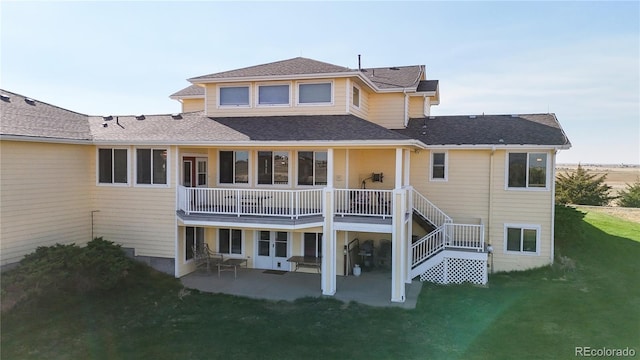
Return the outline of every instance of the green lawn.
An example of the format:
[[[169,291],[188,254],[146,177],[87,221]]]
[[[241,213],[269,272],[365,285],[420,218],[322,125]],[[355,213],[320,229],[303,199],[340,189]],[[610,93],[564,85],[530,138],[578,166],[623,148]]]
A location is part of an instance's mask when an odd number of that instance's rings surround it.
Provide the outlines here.
[[[574,346],[618,348],[632,347],[640,354],[640,224],[622,221],[604,214],[590,213],[583,217],[579,211],[560,208],[557,217],[556,254],[563,258],[552,267],[524,272],[492,275],[488,288],[472,286],[439,286],[425,283],[416,309],[373,308],[353,303],[346,304],[330,299],[305,299],[292,303],[263,301],[193,292],[185,295],[176,279],[142,270],[137,271],[120,291],[90,298],[52,299],[38,306],[18,307],[3,315],[1,325],[1,359],[359,359],[537,359],[574,358]]]

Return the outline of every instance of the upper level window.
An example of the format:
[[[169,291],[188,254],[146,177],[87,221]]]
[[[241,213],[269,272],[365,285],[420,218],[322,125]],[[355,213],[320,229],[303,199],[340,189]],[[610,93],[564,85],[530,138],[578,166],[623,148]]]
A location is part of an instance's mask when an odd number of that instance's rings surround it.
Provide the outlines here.
[[[258,88],[258,105],[288,105],[290,96],[289,85],[260,85]]]
[[[137,149],[136,173],[137,177],[137,184],[167,184],[167,149]]]
[[[258,184],[289,184],[289,153],[285,151],[258,151]]]
[[[327,185],[327,152],[300,151],[298,154],[298,185]]]
[[[127,149],[118,149],[104,148],[98,150],[98,182],[104,184],[128,184],[128,164],[127,166],[128,153]]]
[[[243,183],[249,183],[249,175],[248,171],[249,167],[249,158],[248,151],[220,151],[219,156],[219,171],[220,183],[234,184]]]
[[[431,163],[430,180],[447,180],[447,152],[431,152]]]
[[[508,188],[547,188],[547,153],[509,153],[508,158]]]
[[[352,102],[355,107],[360,107],[360,91],[358,87],[354,86],[352,89]]]
[[[332,84],[328,82],[329,83],[303,83],[299,84],[298,89],[298,104],[327,104],[332,102]]]
[[[249,106],[249,86],[240,86],[238,87],[219,87],[219,106]]]

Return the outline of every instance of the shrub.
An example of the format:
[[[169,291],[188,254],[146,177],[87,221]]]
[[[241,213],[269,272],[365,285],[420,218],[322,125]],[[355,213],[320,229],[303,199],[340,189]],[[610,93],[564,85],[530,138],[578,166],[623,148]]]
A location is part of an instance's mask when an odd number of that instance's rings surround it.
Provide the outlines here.
[[[35,252],[25,256],[16,269],[6,272],[2,277],[2,293],[3,301],[14,303],[26,300],[35,300],[45,296],[52,297],[67,294],[83,294],[113,289],[126,277],[133,264],[133,260],[127,258],[120,246],[100,238],[95,238],[82,248],[74,244],[66,245],[57,244],[49,247],[38,247]]]
[[[618,205],[622,207],[629,207],[640,208],[640,178],[637,178],[633,184],[626,184],[626,188],[620,191],[619,194]]]
[[[567,172],[558,175],[556,182],[556,204],[567,204],[590,205],[600,206],[607,205],[614,197],[609,195],[611,187],[605,183],[607,174],[599,176],[596,174],[590,174],[589,171],[578,165],[577,170],[570,174]]]

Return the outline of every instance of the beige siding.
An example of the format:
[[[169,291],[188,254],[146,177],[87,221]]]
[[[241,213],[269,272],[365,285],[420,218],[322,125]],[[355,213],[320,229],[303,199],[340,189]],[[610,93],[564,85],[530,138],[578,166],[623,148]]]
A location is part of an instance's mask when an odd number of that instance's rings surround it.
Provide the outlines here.
[[[168,178],[169,186],[141,186],[135,185],[134,171],[130,171],[131,186],[123,186],[96,185],[95,177],[96,159],[94,146],[90,164],[93,170],[92,179],[94,185],[93,198],[93,209],[100,212],[95,213],[94,229],[96,236],[101,236],[108,240],[116,242],[125,247],[134,248],[136,256],[145,256],[173,258],[175,253],[176,229],[176,197],[174,159],[174,151],[171,150],[168,159]],[[132,170],[135,163],[135,147],[129,149],[129,164]]]
[[[59,243],[69,243],[84,244],[91,239],[91,208],[88,200],[90,192],[89,176],[91,160],[95,155],[91,146],[5,141],[0,141],[0,223],[1,265],[17,262],[26,254],[32,252],[39,246],[49,246]]]
[[[246,107],[228,108],[222,108],[218,107],[217,92],[217,84],[207,84],[206,89],[206,95],[207,111],[209,116],[227,117],[242,116],[268,116],[291,115],[326,115],[345,114],[347,103],[346,79],[333,79],[333,104],[329,105],[296,105],[297,91],[297,86],[298,82],[294,81],[266,82],[248,82],[237,85],[248,85],[250,90],[250,106]],[[257,86],[264,84],[272,85],[285,84],[289,84],[291,94],[289,106],[262,106],[256,105],[257,90]],[[326,82],[327,80],[321,79],[316,80],[308,80],[308,82]],[[228,84],[221,84],[225,86]],[[300,83],[306,83],[306,81]]]
[[[430,181],[430,151],[421,151],[417,154],[412,152],[411,163],[412,167],[411,176],[411,183],[415,189],[425,196],[432,202],[450,216],[455,222],[477,224],[487,220],[488,210],[489,176],[489,151],[475,150],[477,151],[451,150],[447,153],[449,167],[447,181]]]
[[[409,117],[412,118],[421,118],[425,116],[424,111],[424,105],[425,101],[423,97],[413,96],[411,96],[409,102]]]
[[[505,190],[506,152],[497,150],[494,161],[493,210],[489,238],[495,250],[494,260],[496,271],[521,270],[547,265],[551,262],[551,220],[553,208],[551,190]],[[541,229],[540,238],[540,251],[539,255],[522,254],[524,255],[504,254],[505,244],[504,228],[505,224],[539,225]]]
[[[371,189],[393,189],[395,185],[395,149],[365,150],[350,149],[349,152],[349,188],[356,189],[360,188],[363,180],[371,176],[372,173],[384,173],[383,182],[371,182],[370,179],[366,181],[366,188]]]
[[[549,264],[551,255],[551,215],[553,210],[551,190],[533,191],[505,190],[506,151],[495,151],[493,162],[493,184],[491,184],[490,175],[491,152],[487,150],[448,150],[448,181],[429,181],[430,151],[422,151],[418,154],[413,153],[411,160],[411,182],[415,189],[424,195],[453,219],[455,223],[469,223],[474,224],[483,223],[485,227],[485,241],[494,247],[494,271],[503,271],[522,270]],[[535,225],[540,227],[540,251],[538,255],[504,253],[505,224]],[[490,215],[489,216],[490,201],[492,202]]]
[[[388,128],[395,129],[404,128],[405,101],[405,96],[401,93],[379,94],[375,94],[371,93],[369,97],[369,120],[375,123]]]
[[[183,99],[181,100],[182,104],[182,112],[190,112],[203,111],[205,106],[204,105],[204,99]]]

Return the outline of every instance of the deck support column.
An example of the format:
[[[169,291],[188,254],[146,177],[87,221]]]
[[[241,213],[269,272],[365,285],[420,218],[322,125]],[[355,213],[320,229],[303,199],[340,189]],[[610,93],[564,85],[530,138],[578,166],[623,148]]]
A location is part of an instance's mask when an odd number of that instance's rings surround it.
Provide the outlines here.
[[[333,187],[334,167],[334,152],[330,147],[327,151],[327,185],[323,192],[324,213],[324,217],[322,249],[321,276],[321,284],[322,294],[331,296],[335,295],[336,289],[336,250],[337,234],[333,227],[334,215],[334,191]]]
[[[405,219],[405,215],[407,212],[407,190],[402,188],[403,182],[403,149],[397,147],[396,152],[395,177],[395,188],[393,192],[392,240],[392,257],[391,262],[392,270],[391,279],[391,302],[405,302],[406,254],[407,239],[406,238],[406,231],[407,227]]]
[[[323,193],[325,209],[324,213],[324,217],[322,249],[321,278],[321,284],[322,294],[331,296],[335,295],[336,289],[336,239],[337,235],[333,225],[334,192],[332,188],[326,187]]]

